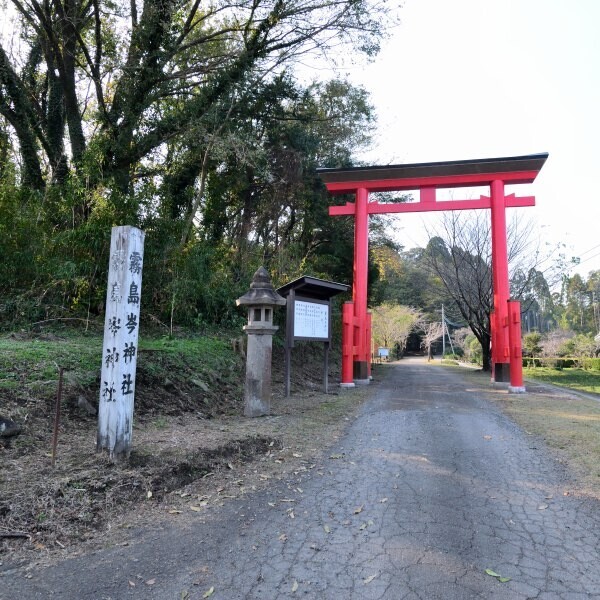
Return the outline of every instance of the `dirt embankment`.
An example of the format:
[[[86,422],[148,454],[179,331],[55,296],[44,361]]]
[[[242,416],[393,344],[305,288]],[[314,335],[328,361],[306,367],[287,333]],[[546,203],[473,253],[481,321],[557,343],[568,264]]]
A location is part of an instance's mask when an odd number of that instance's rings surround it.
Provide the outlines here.
[[[32,400],[22,423],[24,432],[0,448],[2,494],[0,498],[0,572],[19,563],[49,562],[122,539],[122,528],[185,518],[186,514],[206,512],[209,508],[258,489],[287,474],[313,468],[317,457],[336,439],[352,417],[366,393],[363,389],[339,395],[335,380],[336,366],[332,366],[332,394],[322,393],[322,357],[320,349],[305,348],[295,352],[291,398],[283,398],[283,366],[281,353],[274,353],[274,396],[271,416],[255,419],[241,417],[244,367],[240,356],[226,366],[225,374],[215,373],[203,387],[189,382],[190,372],[171,371],[167,380],[161,373],[148,382],[142,368],[133,434],[133,450],[129,462],[115,465],[104,455],[95,453],[96,416],[76,403],[82,387],[67,388],[65,404],[69,407],[62,419],[55,468],[51,467],[53,407],[50,396],[42,403],[31,394]],[[95,407],[93,384],[85,392],[86,402]],[[3,396],[2,410],[10,412],[10,403],[20,399]]]

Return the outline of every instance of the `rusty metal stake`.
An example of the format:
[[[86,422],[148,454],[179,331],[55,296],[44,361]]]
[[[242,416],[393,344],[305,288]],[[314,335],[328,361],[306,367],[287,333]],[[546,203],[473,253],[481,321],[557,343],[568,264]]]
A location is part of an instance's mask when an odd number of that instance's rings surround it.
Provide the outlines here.
[[[57,395],[56,402],[55,412],[54,429],[53,435],[52,456],[51,463],[53,469],[55,464],[58,440],[58,436],[60,421],[60,410],[62,398],[63,376],[63,367],[59,367],[59,378]]]

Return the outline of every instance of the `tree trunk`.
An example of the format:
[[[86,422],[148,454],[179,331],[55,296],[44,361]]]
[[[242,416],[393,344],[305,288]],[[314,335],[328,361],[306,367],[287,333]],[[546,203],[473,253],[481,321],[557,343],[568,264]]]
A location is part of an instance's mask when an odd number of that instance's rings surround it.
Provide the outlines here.
[[[489,336],[485,336],[481,343],[482,349],[482,365],[483,371],[487,372],[491,372],[491,360],[490,345],[490,341]]]

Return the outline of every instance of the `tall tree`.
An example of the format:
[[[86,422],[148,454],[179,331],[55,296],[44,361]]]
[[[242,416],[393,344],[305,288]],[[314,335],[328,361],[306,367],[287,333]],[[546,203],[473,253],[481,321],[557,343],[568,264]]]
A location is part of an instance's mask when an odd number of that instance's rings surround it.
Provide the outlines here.
[[[218,0],[204,7],[198,0],[170,0],[131,2],[128,7],[103,0],[54,2],[11,0],[22,27],[22,47],[7,49],[5,39],[0,47],[0,111],[15,133],[23,163],[22,180],[41,190],[49,181],[63,178],[66,167],[85,178],[86,185],[109,187],[117,212],[131,217],[136,186],[180,146],[180,156],[197,166],[187,177],[192,181],[198,176],[202,161],[195,160],[206,150],[205,133],[214,131],[215,111],[224,117],[230,105],[240,100],[253,77],[268,77],[296,58],[310,52],[326,53],[342,44],[369,55],[376,53],[390,7],[378,0],[347,0],[326,4],[316,0],[245,0],[241,2]],[[82,195],[79,211],[82,219],[89,217],[90,198]],[[195,134],[200,137],[195,149],[180,145]]]
[[[36,216],[29,235],[37,242],[35,281],[19,278],[19,288],[44,290],[44,303],[55,293],[56,307],[80,307],[83,295],[89,308],[101,305],[102,265],[107,251],[107,233],[114,222],[135,224],[147,230],[147,287],[160,316],[167,307],[182,306],[190,319],[199,314],[215,317],[220,298],[194,283],[216,277],[213,288],[236,293],[232,288],[260,261],[271,265],[276,277],[286,278],[310,266],[317,275],[348,277],[351,272],[351,223],[327,218],[327,192],[315,174],[314,167],[351,165],[353,151],[367,140],[373,117],[367,94],[343,80],[300,86],[290,72],[295,62],[312,54],[346,48],[348,56],[372,56],[392,19],[385,18],[394,9],[382,0],[346,0],[327,4],[314,0],[216,0],[204,6],[197,0],[165,0],[120,4],[107,0],[48,2],[37,0],[7,0],[17,17],[14,38],[0,38],[0,152],[10,164],[0,165],[20,192],[0,209]],[[24,243],[12,227],[6,248]],[[1,293],[15,289],[14,279],[0,282]],[[48,280],[59,271],[66,274],[48,285]]]
[[[468,216],[463,213],[454,212],[445,215],[442,219],[440,228],[430,238],[424,257],[424,263],[431,273],[439,278],[463,318],[469,326],[481,345],[484,370],[490,370],[490,314],[493,308],[491,257],[491,238],[489,216],[480,212]],[[534,241],[531,235],[531,228],[529,224],[520,227],[516,220],[509,225],[507,234],[509,266],[521,273],[536,274],[535,263],[538,252],[532,251],[531,245]],[[518,299],[527,286],[523,285],[520,290],[513,284],[512,296]],[[533,264],[527,264],[528,260],[534,260]]]

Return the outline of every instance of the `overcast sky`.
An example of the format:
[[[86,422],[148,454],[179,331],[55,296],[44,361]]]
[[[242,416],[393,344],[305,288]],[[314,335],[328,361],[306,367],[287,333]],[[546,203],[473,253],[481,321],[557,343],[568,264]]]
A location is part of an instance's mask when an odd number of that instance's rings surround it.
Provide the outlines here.
[[[374,149],[360,158],[374,164],[388,164],[499,157],[548,152],[550,156],[535,183],[519,193],[536,196],[537,207],[520,209],[525,217],[533,217],[545,242],[566,244],[567,256],[581,256],[581,264],[576,270],[585,275],[592,269],[600,269],[600,196],[596,179],[600,169],[600,2],[593,0],[407,0],[400,13],[402,22],[373,65],[346,69],[354,83],[364,85],[370,92],[380,121]],[[430,223],[434,215],[399,216],[400,240],[407,248],[422,244],[425,238],[424,221]]]

